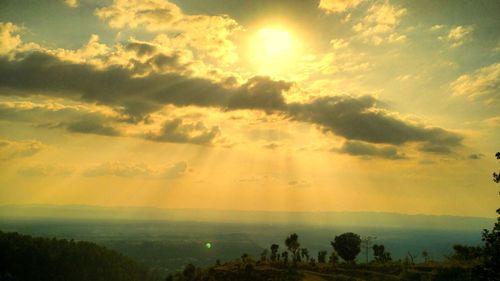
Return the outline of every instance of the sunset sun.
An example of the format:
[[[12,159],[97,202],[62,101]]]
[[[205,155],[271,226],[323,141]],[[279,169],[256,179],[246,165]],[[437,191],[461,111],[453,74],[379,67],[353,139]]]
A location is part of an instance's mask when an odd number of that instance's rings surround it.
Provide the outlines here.
[[[281,74],[292,66],[298,54],[300,44],[298,40],[291,31],[280,27],[263,27],[253,34],[250,45],[251,53],[251,62],[260,74]]]

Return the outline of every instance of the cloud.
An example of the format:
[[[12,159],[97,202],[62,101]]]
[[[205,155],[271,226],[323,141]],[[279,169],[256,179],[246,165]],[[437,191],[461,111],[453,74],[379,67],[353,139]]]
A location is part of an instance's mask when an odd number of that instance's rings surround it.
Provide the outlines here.
[[[337,13],[341,13],[345,12],[350,9],[352,9],[358,6],[362,1],[363,0],[320,0],[319,5],[318,7],[323,10],[328,14]]]
[[[472,26],[457,26],[450,29],[446,36],[443,36],[437,37],[441,40],[450,44],[450,48],[456,48],[462,45],[470,34],[474,31],[474,27]]]
[[[68,176],[74,173],[74,168],[69,166],[49,164],[36,164],[38,165],[33,165],[19,168],[17,172],[19,176],[28,177],[37,177],[58,176]]]
[[[180,8],[176,5],[168,1],[158,0],[149,0],[145,1],[133,0],[115,0],[111,6],[100,8],[95,11],[95,14],[101,19],[107,21],[112,28],[121,28],[128,27],[132,28],[143,27],[150,31],[154,31],[172,28],[174,23],[180,20],[183,16]]]
[[[111,53],[111,48],[104,44],[100,43],[100,39],[98,35],[92,34],[86,44],[82,48],[75,50],[69,50],[60,48],[54,49],[45,49],[43,50],[49,54],[52,54],[60,59],[74,62],[100,64],[99,58],[103,57]]]
[[[174,179],[183,176],[187,169],[187,163],[183,161],[166,166],[156,167],[142,163],[137,163],[114,161],[116,162],[106,162],[86,169],[83,173],[84,176],[91,177],[112,176],[129,178],[136,177],[157,178]]]
[[[500,63],[496,63],[491,65],[481,68],[470,74],[466,74],[461,76],[453,82],[452,81],[451,86],[455,95],[464,96],[472,100],[484,101],[486,103],[492,106],[498,107],[500,104]]]
[[[64,0],[65,4],[70,7],[73,8],[74,8],[78,7],[79,3],[78,4],[78,0]]]
[[[315,69],[323,74],[334,74],[347,75],[352,78],[359,74],[367,71],[371,69],[373,65],[370,57],[363,53],[357,53],[347,49],[342,49],[342,52],[338,49],[331,52],[327,53],[317,62],[312,62],[311,68]],[[334,48],[336,46],[331,46]]]
[[[273,142],[271,143],[270,143],[263,145],[263,148],[274,150],[280,147],[281,145],[277,143]]]
[[[441,143],[437,142],[439,143],[424,143],[420,145],[419,149],[424,152],[436,154],[443,154],[443,155],[451,153],[454,145],[452,145],[445,143]]]
[[[86,105],[70,105],[59,102],[51,101],[46,101],[42,103],[34,102],[22,99],[11,101],[0,101],[0,120],[7,120],[17,122],[24,122],[33,123],[36,127],[57,128],[65,128],[68,132],[115,136],[121,135],[119,130],[114,127],[114,122],[119,121],[121,117],[116,113],[108,108]]]
[[[220,131],[219,127],[215,126],[208,128],[202,122],[190,123],[185,123],[180,119],[172,119],[174,120],[169,120],[164,123],[161,129],[158,133],[150,133],[145,137],[151,140],[163,142],[183,143],[202,144],[211,144],[214,140],[214,139],[220,135]]]
[[[387,1],[382,3],[377,3],[373,5],[368,9],[367,14],[362,20],[362,21],[353,26],[354,31],[358,32],[358,36],[366,42],[369,42],[375,45],[379,45],[384,42],[394,43],[395,42],[403,42],[407,39],[405,35],[401,35],[395,32],[396,27],[398,26],[403,16],[407,13],[407,9],[389,4]]]
[[[236,55],[236,48],[234,44],[230,39],[233,33],[240,28],[236,21],[227,16],[189,15],[184,14],[178,6],[166,0],[115,0],[112,5],[97,9],[95,13],[100,19],[105,21],[113,28],[142,28],[150,32],[166,32],[163,34],[164,40],[163,44],[182,48],[188,47],[198,51],[203,55],[223,60],[227,63],[234,62]]]
[[[285,103],[284,93],[291,88],[292,83],[259,76],[251,78],[242,84],[229,87],[220,82],[173,73],[153,74],[137,77],[130,70],[113,66],[101,69],[87,64],[62,61],[51,55],[35,52],[15,60],[0,57],[0,86],[14,91],[0,91],[4,95],[28,95],[32,91],[45,93],[49,95],[81,101],[106,105],[121,111],[129,117],[130,121],[144,120],[148,115],[159,110],[166,105],[207,107],[226,110],[250,109],[280,114],[293,120],[319,125],[324,131],[333,133],[350,140],[399,145],[410,142],[423,142],[422,151],[444,150],[459,146],[463,138],[457,134],[438,128],[419,125],[406,121],[379,107],[379,102],[372,96],[353,97],[346,95],[322,97],[301,103]],[[185,124],[179,119],[165,123],[161,131],[146,136],[150,139],[161,141],[185,142],[202,144],[210,143],[220,132],[215,127],[203,129],[203,125]],[[103,128],[93,126],[97,131],[111,133]]]
[[[411,142],[420,142],[425,144],[445,147],[449,148],[460,146],[463,138],[459,135],[445,130],[441,128],[422,126],[405,121],[382,109],[377,107],[377,100],[371,96],[352,97],[345,95],[318,98],[306,104],[290,104],[288,113],[292,119],[300,121],[308,122],[322,126],[323,130],[328,131],[345,138],[349,140],[357,140],[371,143],[400,145]]]
[[[30,157],[38,153],[47,147],[40,142],[35,140],[18,141],[14,141],[2,139],[0,139],[0,160],[10,160],[15,158],[19,158]]]
[[[14,24],[10,22],[0,22],[0,56],[6,56],[10,57],[19,52],[21,52],[33,50],[40,49],[40,45],[33,43],[23,43],[20,34],[24,29],[24,28]]]
[[[287,182],[290,187],[301,188],[311,187],[311,183],[307,181],[303,180],[291,180]]]
[[[185,161],[181,161],[167,167],[161,171],[160,176],[163,178],[170,179],[174,179],[180,177],[186,173],[187,169],[187,164]]]
[[[349,42],[343,39],[334,39],[330,41],[330,44],[333,48],[335,50],[347,48],[349,46]]]
[[[468,157],[468,159],[474,160],[478,160],[484,158],[485,155],[481,153],[477,153],[479,154],[470,154]]]
[[[104,124],[103,120],[93,118],[91,119],[83,119],[66,123],[64,125],[69,132],[78,133],[92,134],[108,136],[119,136],[120,132],[115,128],[110,125]]]
[[[21,43],[21,38],[19,34],[20,28],[17,26],[9,22],[6,23],[0,22],[0,55],[4,55],[9,53],[17,48]]]
[[[391,146],[378,146],[363,142],[357,141],[346,141],[341,147],[333,150],[334,151],[355,156],[374,157],[396,160],[404,159],[408,158],[403,154],[399,153],[395,147]]]
[[[430,31],[433,31],[431,32],[442,30],[445,26],[446,25],[435,24],[437,25],[433,25],[430,29]]]
[[[88,102],[95,102],[108,105],[121,107],[133,118],[140,119],[149,113],[159,110],[164,104],[171,104],[179,106],[193,105],[226,109],[260,109],[272,111],[283,108],[285,104],[282,92],[290,88],[292,84],[284,81],[275,81],[267,77],[253,77],[243,84],[234,88],[227,88],[222,85],[208,79],[185,76],[176,73],[154,74],[143,77],[135,77],[130,70],[114,66],[104,69],[98,69],[92,65],[75,63],[60,60],[54,56],[42,53],[32,53],[21,59],[12,61],[5,58],[0,58],[0,86],[27,91],[41,91],[50,92],[55,96],[75,98]],[[11,94],[7,91],[2,94]]]
[[[482,123],[486,124],[487,126],[494,127],[500,127],[500,116],[494,116],[496,117],[489,118],[482,121]]]

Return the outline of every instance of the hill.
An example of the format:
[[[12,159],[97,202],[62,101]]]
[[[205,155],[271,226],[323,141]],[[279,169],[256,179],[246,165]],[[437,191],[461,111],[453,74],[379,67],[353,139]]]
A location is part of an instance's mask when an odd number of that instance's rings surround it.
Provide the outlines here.
[[[5,233],[0,231],[0,280],[33,281],[56,281],[61,280],[82,281],[86,280],[99,281],[156,281],[160,279],[142,265],[127,257],[107,248],[89,242],[60,239],[36,238],[16,233]]]

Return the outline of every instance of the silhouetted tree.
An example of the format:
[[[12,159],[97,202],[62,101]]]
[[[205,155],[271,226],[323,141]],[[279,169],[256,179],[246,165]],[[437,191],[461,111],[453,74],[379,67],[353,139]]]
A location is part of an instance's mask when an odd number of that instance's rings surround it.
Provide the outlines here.
[[[500,280],[500,223],[500,208],[496,210],[498,215],[497,221],[494,225],[493,230],[489,231],[485,229],[482,234],[482,240],[485,244],[484,243],[483,253],[484,261],[483,268],[485,272],[485,276],[490,279],[485,280]]]
[[[283,262],[285,265],[288,264],[288,253],[287,251],[283,251],[281,255],[281,256],[283,260]]]
[[[500,183],[500,171],[499,173],[493,172],[493,181],[496,183]],[[498,152],[495,154],[496,158],[500,160],[500,152]]]
[[[309,253],[307,248],[302,248],[301,251],[301,255],[302,257],[305,261],[306,262],[310,261],[309,260]]]
[[[183,277],[190,281],[195,279],[196,273],[196,267],[192,264],[190,263],[186,265],[183,271]]]
[[[246,253],[243,253],[241,257],[242,262],[245,262],[243,263],[247,262],[247,261],[249,257],[250,256]]]
[[[369,257],[369,249],[371,248],[372,242],[372,241],[376,239],[376,237],[372,236],[366,236],[361,239],[361,244],[365,251],[366,263],[368,263]]]
[[[285,244],[290,252],[292,253],[293,262],[296,263],[296,262],[300,262],[300,254],[299,250],[300,248],[300,244],[298,241],[298,235],[295,233],[292,234],[286,238],[285,243]]]
[[[339,259],[339,258],[336,252],[334,251],[333,250],[329,257],[329,263],[333,265],[336,265],[338,263]]]
[[[275,261],[278,259],[279,259],[279,255],[277,254],[279,249],[279,245],[275,244],[273,244],[270,246],[271,252],[270,260],[274,262]]]
[[[335,237],[334,241],[330,242],[335,251],[342,259],[348,263],[354,263],[356,257],[360,252],[360,247],[361,241],[360,236],[351,232],[348,232]]]
[[[419,255],[415,255],[408,251],[407,254],[407,258],[408,262],[406,263],[410,264],[414,264],[416,259],[418,256]]]
[[[484,229],[482,235],[482,241],[484,242],[483,255],[484,260],[483,265],[483,273],[482,280],[500,280],[500,217],[500,208],[496,210],[498,215],[497,220],[494,225],[491,231]],[[493,181],[496,183],[500,183],[500,173],[493,172]],[[500,160],[500,152],[497,152],[495,155],[498,160]]]
[[[429,260],[429,252],[428,254],[427,250],[423,250],[422,252],[422,256],[424,259],[424,261],[426,264]]]
[[[319,251],[318,254],[318,263],[325,263],[326,261],[326,259],[327,251]]]
[[[372,248],[374,253],[375,261],[378,262],[382,263],[393,260],[392,259],[391,256],[389,252],[385,252],[385,248],[383,245],[379,245],[375,244]]]
[[[482,254],[482,248],[477,246],[467,246],[458,244],[454,244],[453,247],[454,252],[451,258],[455,260],[466,261],[468,261],[481,258]]]

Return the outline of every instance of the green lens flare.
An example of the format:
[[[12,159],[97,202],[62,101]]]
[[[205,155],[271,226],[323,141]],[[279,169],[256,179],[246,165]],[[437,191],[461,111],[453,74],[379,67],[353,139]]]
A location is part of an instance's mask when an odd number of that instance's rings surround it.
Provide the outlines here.
[[[213,245],[209,242],[208,241],[205,245],[207,249],[210,249],[212,246]]]

